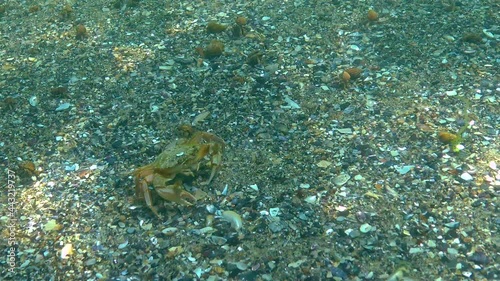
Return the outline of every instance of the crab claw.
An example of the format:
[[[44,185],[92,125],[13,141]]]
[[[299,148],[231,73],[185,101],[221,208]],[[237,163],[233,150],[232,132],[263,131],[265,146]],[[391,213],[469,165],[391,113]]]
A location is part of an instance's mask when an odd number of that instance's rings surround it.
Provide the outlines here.
[[[181,187],[182,183],[178,180],[175,184],[161,187],[155,187],[155,189],[159,196],[166,200],[174,202],[180,204],[188,206],[194,205],[192,204],[198,200],[190,193],[186,191]],[[191,200],[189,201],[185,200],[187,199]]]

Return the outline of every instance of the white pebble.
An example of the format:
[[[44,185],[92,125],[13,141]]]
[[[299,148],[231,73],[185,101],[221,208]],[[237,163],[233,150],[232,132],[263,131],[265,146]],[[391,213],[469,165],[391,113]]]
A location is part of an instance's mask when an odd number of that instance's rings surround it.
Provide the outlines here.
[[[494,170],[497,170],[497,165],[494,161],[490,161],[489,163],[489,167]]]
[[[473,179],[473,178],[470,174],[465,172],[466,173],[461,174],[461,176],[460,176],[463,180],[468,181],[472,181]]]

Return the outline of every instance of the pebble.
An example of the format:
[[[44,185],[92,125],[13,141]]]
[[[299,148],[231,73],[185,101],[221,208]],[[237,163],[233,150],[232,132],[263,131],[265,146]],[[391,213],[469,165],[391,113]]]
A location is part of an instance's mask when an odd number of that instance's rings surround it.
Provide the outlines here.
[[[207,239],[209,242],[215,245],[219,245],[220,246],[224,245],[227,241],[227,239],[223,237],[212,235],[214,236],[209,236]]]
[[[400,168],[397,169],[398,173],[402,175],[403,175],[409,172],[414,166],[412,165],[408,165],[404,166]]]
[[[27,259],[24,263],[20,265],[20,268],[23,268],[29,265],[30,264],[30,260]]]
[[[127,248],[128,242],[129,241],[127,241],[123,243],[118,245],[118,249],[124,249],[126,246]]]
[[[445,225],[447,228],[454,229],[459,227],[460,226],[460,222],[449,222],[451,223],[446,223]]]
[[[297,261],[296,261],[288,264],[288,267],[294,268],[298,268],[301,264],[307,261],[306,259],[302,259]]]
[[[324,160],[320,160],[322,161],[319,161],[316,165],[321,168],[325,168],[329,167],[332,163],[328,161]]]
[[[489,162],[489,167],[494,170],[497,170],[497,166],[496,162],[492,161]]]
[[[275,233],[280,232],[283,230],[285,226],[280,221],[276,221],[271,223],[270,222],[269,226],[268,226],[271,231],[271,232]]]
[[[473,179],[473,178],[469,173],[465,172],[459,177],[465,181],[472,181]]]
[[[489,263],[490,261],[490,260],[487,255],[481,252],[476,252],[470,256],[469,259],[469,260],[474,262],[475,264],[479,264],[484,265]]]
[[[56,111],[60,111],[68,109],[71,105],[70,103],[62,103],[64,104],[60,104],[55,110]]]
[[[350,49],[356,51],[360,51],[360,47],[356,45],[352,45],[351,44]]]
[[[301,212],[300,214],[299,212],[298,218],[303,221],[305,221],[309,220],[309,218],[305,213]]]
[[[96,259],[94,258],[90,258],[92,259],[88,259],[85,263],[86,266],[90,266],[96,264]]]
[[[307,203],[313,204],[316,203],[317,199],[317,196],[316,195],[312,195],[307,197],[304,199]]]
[[[373,227],[370,225],[366,223],[364,225],[363,223],[360,227],[360,231],[363,233],[367,233],[371,231]]]
[[[309,189],[310,188],[310,184],[300,184],[300,188],[305,189]]]
[[[458,254],[458,250],[453,248],[448,248],[447,251],[447,253],[454,256]]]
[[[77,171],[79,168],[79,164],[75,163],[76,164],[70,165],[65,166],[65,171]]]
[[[146,224],[142,224],[141,227],[142,229],[148,231],[149,229],[150,231],[152,227],[152,223],[148,223]]]
[[[233,264],[240,270],[243,271],[248,269],[248,264],[247,264],[243,262],[237,262]]]
[[[199,229],[199,233],[201,234],[205,234],[215,232],[216,230],[212,227],[209,226]]]
[[[342,134],[352,134],[352,129],[350,128],[341,128],[336,130],[338,131],[338,132]]]
[[[356,230],[351,230],[353,231],[350,231],[348,235],[349,235],[350,238],[356,238],[360,236],[361,235],[360,231]]]
[[[410,248],[409,253],[412,254],[422,253],[423,251],[423,249],[421,248]]]
[[[163,234],[170,235],[176,232],[177,230],[177,228],[175,227],[168,227],[166,228],[165,228],[161,231]]]
[[[348,182],[350,179],[351,178],[350,175],[346,174],[340,174],[339,176],[335,177],[335,179],[333,181],[335,185],[340,186],[341,186]]]

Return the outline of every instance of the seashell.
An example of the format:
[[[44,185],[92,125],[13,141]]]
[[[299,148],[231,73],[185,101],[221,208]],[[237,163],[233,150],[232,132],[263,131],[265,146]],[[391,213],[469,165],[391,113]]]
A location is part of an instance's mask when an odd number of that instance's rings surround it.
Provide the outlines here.
[[[240,215],[233,211],[223,211],[221,215],[223,219],[229,222],[234,229],[238,231],[242,228],[243,224],[243,223],[242,219]]]
[[[341,75],[341,79],[345,82],[349,81],[351,78],[350,74],[346,71],[343,71]]]
[[[38,105],[39,101],[37,97],[36,96],[32,96],[31,98],[30,96],[29,103],[30,105],[34,107]]]

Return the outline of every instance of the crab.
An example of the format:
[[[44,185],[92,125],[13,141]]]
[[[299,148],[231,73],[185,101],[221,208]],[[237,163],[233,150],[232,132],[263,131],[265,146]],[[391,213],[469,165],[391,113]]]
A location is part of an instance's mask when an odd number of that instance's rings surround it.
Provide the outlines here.
[[[136,195],[139,199],[143,199],[148,207],[159,217],[161,217],[153,203],[155,195],[159,195],[162,199],[182,205],[190,206],[198,200],[190,193],[183,189],[183,182],[187,179],[195,177],[200,170],[209,167],[211,171],[209,178],[200,184],[207,185],[210,183],[221,166],[223,153],[225,144],[221,138],[213,134],[205,132],[195,132],[191,138],[177,141],[172,143],[151,163],[137,169],[132,173],[135,178],[135,189]]]

